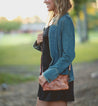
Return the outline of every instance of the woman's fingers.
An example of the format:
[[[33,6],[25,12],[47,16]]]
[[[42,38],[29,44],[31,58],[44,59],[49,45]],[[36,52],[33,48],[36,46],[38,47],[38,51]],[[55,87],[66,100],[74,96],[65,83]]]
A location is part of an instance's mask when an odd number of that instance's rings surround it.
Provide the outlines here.
[[[43,33],[42,33],[38,35],[37,38],[37,44],[41,43],[42,41],[43,43]]]
[[[42,74],[40,77],[39,75],[39,82],[42,87],[43,85],[46,81],[46,80]]]
[[[44,83],[42,79],[39,78],[39,83],[42,87]]]

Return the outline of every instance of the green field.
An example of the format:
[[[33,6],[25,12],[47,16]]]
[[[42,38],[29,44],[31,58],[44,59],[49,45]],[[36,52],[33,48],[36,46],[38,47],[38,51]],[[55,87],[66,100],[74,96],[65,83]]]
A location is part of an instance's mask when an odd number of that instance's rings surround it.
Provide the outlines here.
[[[6,35],[1,39],[0,40],[0,65],[4,65],[2,66],[9,65],[39,65],[40,63],[41,52],[38,51],[33,48],[33,46],[32,46],[37,37],[36,34],[31,34],[25,35],[27,34],[23,34],[21,35],[15,35],[17,36],[10,35]],[[90,32],[89,38],[90,40],[88,42],[81,44],[78,43],[76,39],[76,49],[75,47],[76,54],[76,58],[74,59],[74,63],[87,62],[93,61],[97,59],[98,59],[98,39],[97,32]],[[77,37],[76,38],[77,40]]]
[[[0,65],[29,65],[33,64],[31,65],[35,64],[35,65],[40,63],[40,52],[39,52],[35,50],[34,49],[32,46],[34,41],[36,38],[36,34],[32,35],[31,34],[25,35],[26,34],[23,34],[19,35],[15,35],[17,36],[9,35],[10,36],[6,35],[0,40]]]
[[[39,66],[40,64],[40,62],[41,52],[36,50],[33,48],[33,44],[37,37],[37,34],[22,34],[14,35],[16,34],[11,34],[9,35],[4,35],[0,40],[0,67],[11,66]],[[96,32],[91,32],[93,31],[89,32],[89,41],[85,43],[80,44],[78,41],[77,33],[76,36],[76,44],[75,48],[76,56],[73,62],[74,64],[76,63],[87,62],[91,62],[97,60],[98,60],[98,33]],[[17,82],[15,83],[27,81],[29,80],[33,80],[36,78],[32,76],[32,75],[27,78],[23,76],[21,78],[21,76],[8,73],[1,73],[0,71],[0,83],[7,82],[5,83],[10,83]],[[33,69],[32,71],[34,71]]]
[[[9,84],[15,84],[24,82],[29,81],[34,81],[38,78],[34,76],[33,75],[28,77],[26,77],[22,75],[17,75],[13,74],[9,73],[11,74],[7,73],[0,73],[0,84],[4,83]]]

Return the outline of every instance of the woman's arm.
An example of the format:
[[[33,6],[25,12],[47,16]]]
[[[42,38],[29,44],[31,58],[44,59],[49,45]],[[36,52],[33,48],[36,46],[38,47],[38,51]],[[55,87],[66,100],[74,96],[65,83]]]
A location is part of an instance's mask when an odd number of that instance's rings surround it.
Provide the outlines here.
[[[43,75],[46,79],[49,83],[50,82],[57,78],[59,74],[63,72],[67,67],[68,69],[68,67],[72,62],[75,57],[75,39],[74,26],[72,21],[71,18],[67,17],[66,17],[62,20],[61,24],[60,28],[61,27],[62,45],[63,51],[62,55],[54,65],[50,66],[49,67],[43,74]]]

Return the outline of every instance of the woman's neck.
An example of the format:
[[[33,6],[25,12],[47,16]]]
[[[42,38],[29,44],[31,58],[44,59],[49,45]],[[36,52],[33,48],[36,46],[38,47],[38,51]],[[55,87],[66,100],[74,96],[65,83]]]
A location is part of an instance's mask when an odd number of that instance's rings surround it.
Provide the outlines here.
[[[54,13],[54,17],[58,15],[58,12],[55,8]]]

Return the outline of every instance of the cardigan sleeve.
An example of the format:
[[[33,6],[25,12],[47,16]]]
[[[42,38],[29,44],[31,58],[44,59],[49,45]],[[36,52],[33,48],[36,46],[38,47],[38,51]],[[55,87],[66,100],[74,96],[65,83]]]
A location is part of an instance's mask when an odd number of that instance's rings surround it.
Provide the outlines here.
[[[44,73],[43,71],[43,76],[45,77],[48,82],[50,82],[57,78],[59,74],[63,72],[66,68],[69,68],[67,67],[71,64],[75,57],[75,40],[74,27],[73,23],[71,19],[72,18],[66,17],[62,20],[61,27],[61,35],[60,35],[62,38],[62,42],[61,40],[63,50],[62,55],[54,65],[50,66],[49,67]]]
[[[38,40],[36,40],[33,45],[34,48],[40,51],[41,51],[41,45],[39,44],[38,46],[37,41]]]

